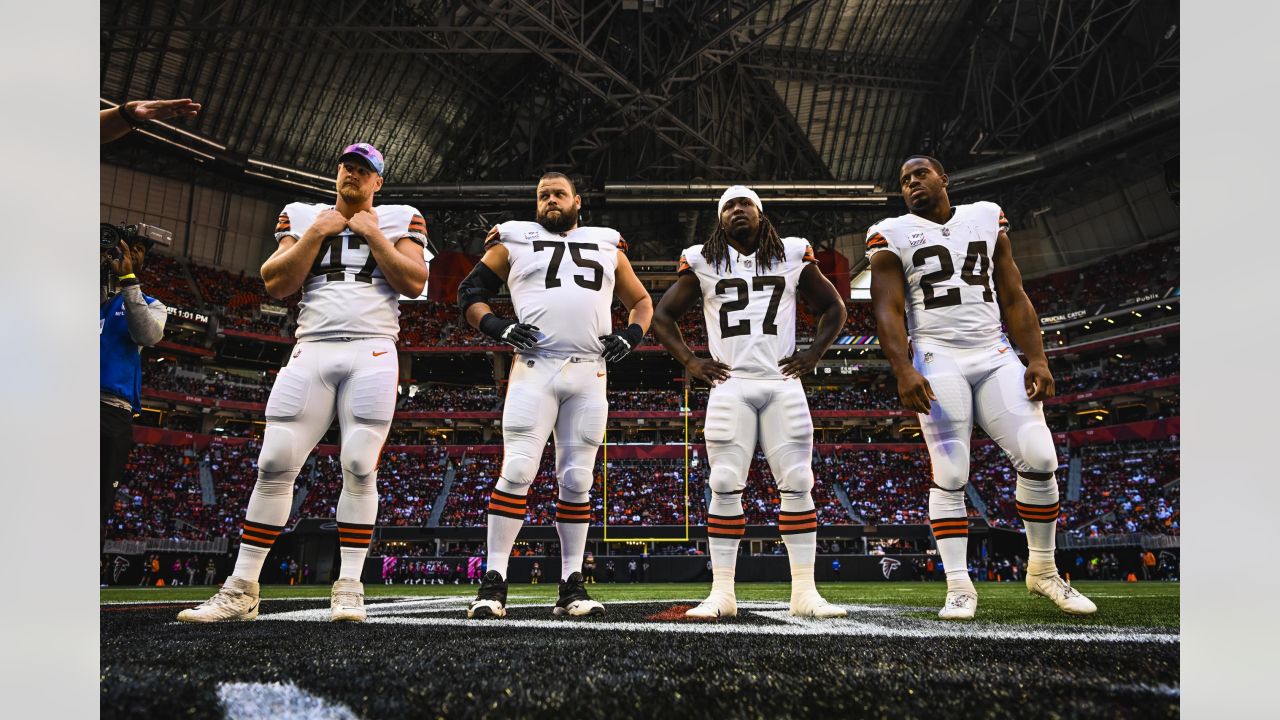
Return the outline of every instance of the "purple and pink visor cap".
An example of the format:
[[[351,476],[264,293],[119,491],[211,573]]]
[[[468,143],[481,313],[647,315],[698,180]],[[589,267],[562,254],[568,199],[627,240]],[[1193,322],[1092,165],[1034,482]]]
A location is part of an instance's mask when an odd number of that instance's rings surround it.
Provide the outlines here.
[[[370,144],[366,143],[356,143],[346,147],[342,152],[339,158],[339,163],[353,157],[363,160],[367,164],[376,172],[380,175],[384,174],[384,159],[380,151]]]

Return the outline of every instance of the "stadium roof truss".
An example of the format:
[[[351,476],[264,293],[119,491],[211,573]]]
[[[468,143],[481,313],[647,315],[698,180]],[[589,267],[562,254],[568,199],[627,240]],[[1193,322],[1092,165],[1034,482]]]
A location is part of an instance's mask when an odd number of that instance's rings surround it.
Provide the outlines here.
[[[527,201],[529,184],[545,169],[567,172],[608,201],[608,185],[673,183],[652,197],[669,197],[686,183],[791,182],[794,205],[832,206],[854,197],[894,195],[900,158],[918,151],[941,157],[953,171],[1009,160],[1162,99],[1176,107],[1179,76],[1178,5],[1170,0],[395,0],[391,1],[103,0],[100,95],[107,101],[153,97],[195,97],[205,104],[184,138],[161,126],[151,134],[206,153],[213,169],[309,186],[327,194],[335,151],[356,139],[374,142],[388,158],[388,190],[404,186],[444,207],[477,183],[494,183],[493,199]],[[129,152],[129,142],[104,147],[104,159]],[[843,220],[884,209],[843,211]],[[811,193],[804,182],[838,189]],[[160,146],[182,160],[180,147]]]

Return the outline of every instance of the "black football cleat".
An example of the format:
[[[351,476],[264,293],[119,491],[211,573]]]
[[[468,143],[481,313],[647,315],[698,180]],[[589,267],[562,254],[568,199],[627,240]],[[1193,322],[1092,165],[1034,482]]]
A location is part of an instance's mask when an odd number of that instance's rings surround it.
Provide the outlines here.
[[[567,615],[576,617],[581,616],[600,615],[605,612],[602,604],[590,598],[585,589],[583,575],[579,572],[575,572],[559,584],[559,598],[553,610],[553,614],[557,616]]]
[[[470,606],[467,612],[467,617],[477,619],[500,618],[506,615],[505,603],[507,599],[508,585],[502,575],[494,569],[484,573],[476,598]]]

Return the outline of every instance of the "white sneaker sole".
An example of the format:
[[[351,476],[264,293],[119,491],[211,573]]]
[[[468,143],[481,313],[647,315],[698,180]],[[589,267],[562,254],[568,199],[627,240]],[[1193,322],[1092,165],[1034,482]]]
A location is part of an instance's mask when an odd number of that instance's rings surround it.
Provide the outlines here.
[[[506,616],[506,609],[500,605],[495,607],[487,604],[483,605],[474,606],[468,609],[467,614],[467,619],[486,619],[501,618]]]
[[[256,607],[249,613],[237,616],[223,617],[205,617],[189,613],[189,611],[183,611],[178,614],[177,619],[182,622],[197,624],[205,624],[219,622],[243,622],[252,621],[256,619],[258,615],[258,608]]]
[[[331,613],[331,622],[362,622],[366,620],[367,616],[367,612],[363,610],[333,610]]]
[[[604,609],[602,605],[595,602],[586,604],[582,603],[571,603],[568,608],[557,606],[553,609],[553,616],[562,616],[579,617],[600,615],[604,615]]]

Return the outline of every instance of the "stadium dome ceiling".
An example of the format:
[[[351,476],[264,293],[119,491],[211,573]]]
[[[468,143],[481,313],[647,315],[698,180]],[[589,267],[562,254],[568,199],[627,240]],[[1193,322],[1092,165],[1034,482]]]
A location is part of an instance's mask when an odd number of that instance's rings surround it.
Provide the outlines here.
[[[154,134],[270,176],[293,170],[328,177],[336,149],[358,139],[376,143],[389,158],[389,185],[525,181],[552,167],[603,183],[609,181],[773,180],[872,183],[893,189],[899,159],[913,152],[930,152],[956,170],[1028,152],[1162,98],[1176,98],[1179,74],[1178,3],[1134,0],[1082,3],[1063,0],[445,0],[260,2],[247,0],[128,1],[101,4],[101,97],[112,102],[148,97],[195,97],[205,104],[200,117],[182,127],[200,139],[157,127]]]

